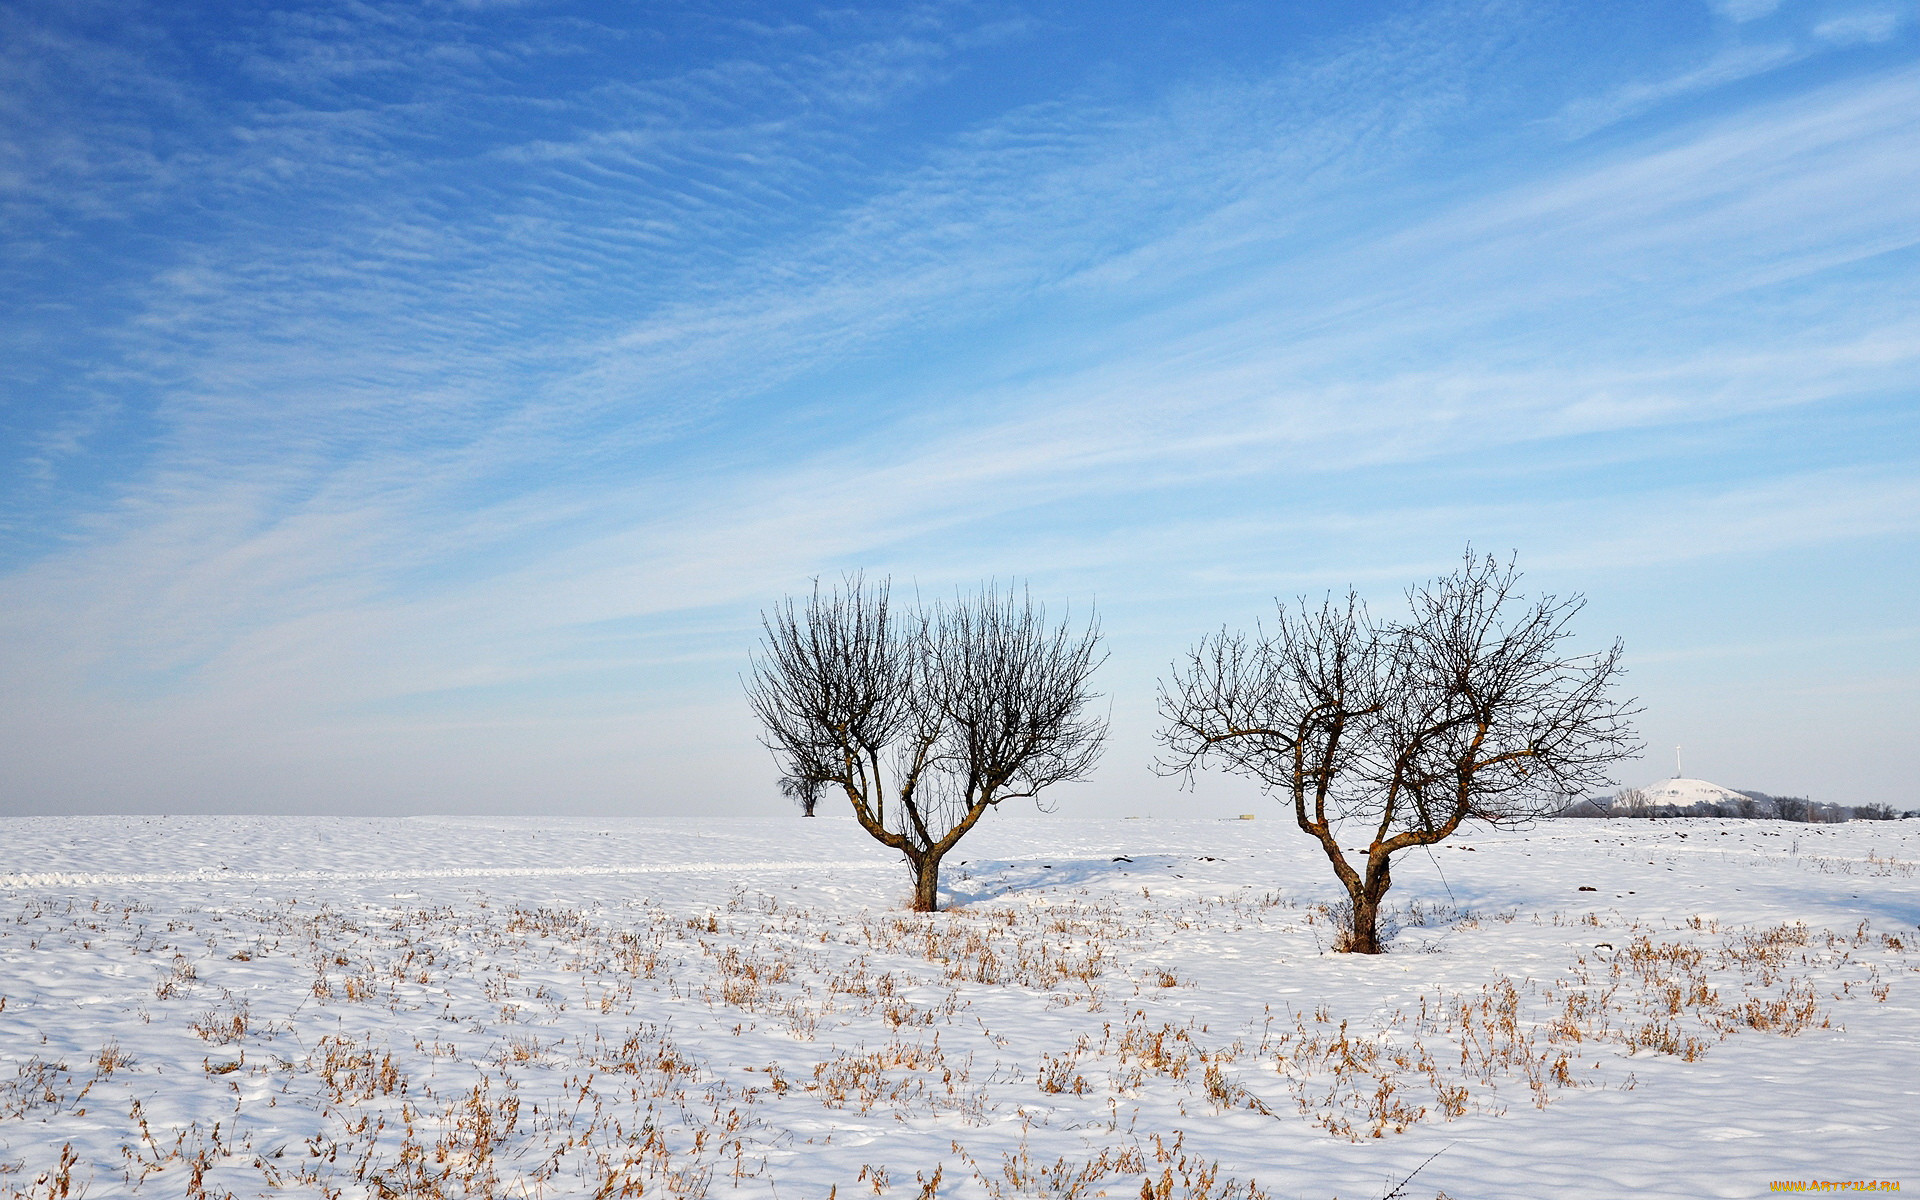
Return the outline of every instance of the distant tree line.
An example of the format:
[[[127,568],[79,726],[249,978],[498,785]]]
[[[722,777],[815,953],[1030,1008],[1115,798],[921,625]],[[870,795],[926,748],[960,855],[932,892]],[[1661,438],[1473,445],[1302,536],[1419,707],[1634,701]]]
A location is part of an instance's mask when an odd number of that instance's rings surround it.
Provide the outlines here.
[[[1584,799],[1562,809],[1556,816],[1563,818],[1669,818],[1692,817],[1774,820],[1801,823],[1833,824],[1856,820],[1887,820],[1920,817],[1920,810],[1901,811],[1884,804],[1845,806],[1798,796],[1778,796],[1755,790],[1737,789],[1739,799],[1705,800],[1686,805],[1656,803],[1646,790],[1627,788],[1607,797]]]

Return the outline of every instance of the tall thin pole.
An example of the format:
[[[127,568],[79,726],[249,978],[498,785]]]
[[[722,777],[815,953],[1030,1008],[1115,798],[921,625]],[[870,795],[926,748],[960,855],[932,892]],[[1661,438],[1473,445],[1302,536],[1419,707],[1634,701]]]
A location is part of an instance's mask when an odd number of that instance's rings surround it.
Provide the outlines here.
[[[1683,773],[1681,765],[1681,753],[1682,747],[1677,745],[1675,748],[1676,758],[1676,770],[1674,778],[1678,779],[1683,777]]]

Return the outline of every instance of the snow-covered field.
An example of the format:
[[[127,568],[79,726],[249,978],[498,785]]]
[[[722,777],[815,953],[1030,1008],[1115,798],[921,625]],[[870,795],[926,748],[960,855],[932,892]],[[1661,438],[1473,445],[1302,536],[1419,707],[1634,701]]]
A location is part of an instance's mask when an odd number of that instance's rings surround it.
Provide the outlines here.
[[[1330,954],[1331,877],[1317,850],[1269,809],[1256,822],[990,819],[949,860],[955,911],[922,917],[898,911],[907,884],[900,865],[844,818],[747,823],[215,818],[11,819],[0,830],[0,1192],[40,1195],[443,1195],[1048,1196],[1497,1197],[1760,1196],[1777,1180],[1920,1181],[1920,822],[1809,826],[1731,821],[1562,821],[1521,833],[1477,832],[1403,860],[1393,897],[1401,928],[1387,956]]]

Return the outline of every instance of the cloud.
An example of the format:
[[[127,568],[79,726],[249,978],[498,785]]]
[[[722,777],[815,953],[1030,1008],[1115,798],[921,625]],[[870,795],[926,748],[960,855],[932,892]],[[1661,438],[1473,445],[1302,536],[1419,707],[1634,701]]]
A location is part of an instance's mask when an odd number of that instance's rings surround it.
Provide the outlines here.
[[[1772,71],[1806,58],[1810,50],[1784,41],[1771,43],[1734,45],[1720,50],[1702,64],[1658,80],[1628,83],[1602,96],[1583,98],[1567,104],[1555,121],[1565,137],[1578,139],[1650,110],[1669,101],[1707,91]]]
[[[1813,31],[1816,37],[1828,42],[1841,45],[1884,42],[1893,37],[1901,23],[1900,13],[1884,9],[1852,13],[1830,19],[1815,26]]]
[[[1022,480],[1054,478],[1070,489],[1090,473],[1127,471],[1156,456],[1176,475],[1199,463],[1236,463],[1226,447],[1257,458],[1278,446],[1367,445],[1372,455],[1427,454],[1461,410],[1463,439],[1492,424],[1559,432],[1673,419],[1710,390],[1726,412],[1740,405],[1730,379],[1769,379],[1766,403],[1795,403],[1833,393],[1855,368],[1807,346],[1738,366],[1721,354],[1661,383],[1661,370],[1605,371],[1578,384],[1562,373],[1460,374],[1454,366],[1370,382],[1352,366],[1381,341],[1441,341],[1532,307],[1583,300],[1612,285],[1604,263],[1630,261],[1693,289],[1703,285],[1691,263],[1712,261],[1708,288],[1729,286],[1728,258],[1715,244],[1748,240],[1758,219],[1770,223],[1765,271],[1776,277],[1794,242],[1827,238],[1845,249],[1809,248],[1811,271],[1873,245],[1874,230],[1834,225],[1835,213],[1874,213],[1880,229],[1912,228],[1899,205],[1852,204],[1860,194],[1896,194],[1901,172],[1870,153],[1847,152],[1854,172],[1808,171],[1799,161],[1830,147],[1900,136],[1884,115],[1908,110],[1913,81],[1900,79],[1813,117],[1801,110],[1769,127],[1728,129],[1630,163],[1615,163],[1547,183],[1343,250],[1335,261],[1283,257],[1272,272],[1118,328],[1144,350],[1104,352],[1101,368],[1046,378],[1041,416],[991,422],[960,445],[946,439],[893,475],[915,478],[935,511],[973,490],[1010,498],[1029,494]],[[581,357],[591,365],[543,402],[470,441],[458,436],[441,451],[402,444],[334,484],[389,489],[404,508],[466,472],[500,472],[530,437],[570,438],[580,422],[638,392],[750,396],[902,325],[944,320],[947,307],[969,295],[1045,284],[1071,294],[1077,275],[1057,275],[1040,248],[1059,250],[1049,213],[1078,212],[1083,192],[1068,187],[1057,210],[1017,196],[1011,205],[1037,215],[1026,227],[988,207],[975,230],[1008,230],[949,246],[912,247],[926,209],[968,189],[964,170],[953,164],[848,222],[857,232],[802,252],[802,261],[831,259],[860,240],[897,247],[887,262],[862,261],[833,274],[787,272],[798,284],[681,306]],[[1802,208],[1748,204],[1757,176],[1816,176],[1823,184]],[[1337,289],[1293,291],[1298,316],[1278,316],[1259,294],[1296,275],[1337,281]],[[969,398],[978,411],[1028,412],[1041,397],[1002,390]],[[274,357],[253,368],[230,365],[221,391],[236,393],[289,363]],[[1165,254],[1134,285],[1149,292],[1179,278]],[[1245,199],[1241,220],[1252,225],[1291,196]],[[1134,129],[1104,152],[1138,162]],[[942,485],[941,460],[982,464]],[[1555,415],[1529,411],[1526,395],[1555,396]],[[220,434],[246,456],[249,444],[223,416]],[[1883,364],[1889,379],[1911,361],[1903,347]],[[1097,153],[1086,154],[1086,169],[1098,179],[1111,173]],[[1881,122],[1853,128],[1837,121],[1849,111]],[[1137,261],[1153,260],[1152,242],[1127,249]],[[305,477],[297,458],[284,460],[290,481]],[[284,407],[267,435],[286,438]],[[1022,447],[1013,455],[985,453],[994,444]],[[1160,241],[1180,245],[1179,229]]]
[[[864,564],[934,588],[1013,572],[1187,623],[1233,597],[1357,579],[1395,586],[1490,532],[1560,573],[1911,538],[1917,503],[1895,438],[1840,465],[1788,462],[1778,450],[1708,470],[1676,449],[1771,418],[1803,431],[1833,412],[1896,407],[1920,357],[1911,274],[1900,267],[1920,225],[1914,142],[1920,75],[1898,70],[1739,106],[1720,117],[1492,171],[1460,165],[1526,135],[1479,127],[1470,81],[1507,31],[1431,14],[1319,49],[1270,77],[1185,80],[1138,102],[1058,96],[983,120],[905,156],[870,153],[859,127],[945,77],[978,27],[913,20],[841,43],[783,27],[744,57],[538,97],[503,86],[476,98],[482,132],[462,135],[464,93],[558,48],[531,36],[489,54],[448,53],[409,76],[410,46],[467,35],[395,9],[363,40],[294,18],[250,46],[245,69],[302,101],[248,108],[231,145],[102,190],[101,212],[133,213],[173,185],[223,210],[129,285],[139,316],[110,328],[101,359],[152,419],[142,467],[58,518],[67,544],[0,575],[0,664],[36,708],[0,726],[0,746],[31,756],[38,787],[60,788],[60,762],[137,744],[156,796],[233,791],[265,771],[299,797],[345,788],[432,795],[434,764],[481,790],[529,786],[530,761],[604,797],[640,776],[695,779],[697,757],[752,747],[729,689],[756,605],[818,573]],[[1766,49],[1667,85],[1666,98],[1771,67]],[[98,426],[50,423],[43,455],[77,462]],[[1588,115],[1660,103],[1612,90]],[[1580,484],[1610,467],[1642,476],[1635,487]]]
[[[1578,139],[1683,98],[1703,94],[1767,74],[1845,46],[1889,41],[1898,31],[1903,19],[1896,9],[1874,7],[1819,19],[1770,23],[1770,32],[1761,40],[1748,40],[1747,31],[1736,31],[1697,64],[1657,79],[1628,82],[1598,95],[1574,99],[1559,111],[1554,123],[1563,136]],[[1739,25],[1772,15],[1779,6],[1776,0],[1730,0],[1713,8]]]

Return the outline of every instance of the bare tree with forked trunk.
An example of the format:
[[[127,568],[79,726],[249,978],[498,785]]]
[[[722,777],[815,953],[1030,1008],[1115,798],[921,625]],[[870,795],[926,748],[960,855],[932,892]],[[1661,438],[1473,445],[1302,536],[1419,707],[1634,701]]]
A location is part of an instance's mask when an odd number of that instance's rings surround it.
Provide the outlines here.
[[[1281,604],[1274,630],[1205,638],[1160,687],[1162,773],[1183,775],[1213,765],[1250,777],[1291,804],[1299,827],[1319,842],[1350,899],[1353,921],[1340,949],[1379,953],[1378,915],[1391,881],[1393,855],[1445,840],[1470,818],[1506,825],[1549,814],[1606,782],[1610,765],[1639,751],[1630,728],[1631,704],[1611,696],[1622,672],[1620,645],[1586,655],[1569,651],[1570,624],[1584,600],[1520,596],[1515,568],[1468,552],[1460,569],[1407,593],[1410,613],[1400,622],[1376,623],[1355,594],[1292,610]],[[1357,825],[1371,834],[1362,862],[1351,862],[1340,844],[1342,827]]]
[[[989,587],[904,614],[892,602],[889,585],[852,576],[830,592],[818,586],[803,604],[790,597],[763,618],[763,641],[745,690],[783,772],[782,789],[803,801],[829,789],[843,792],[866,833],[904,854],[912,874],[914,911],[937,910],[940,861],[987,812],[1008,799],[1039,798],[1045,788],[1089,776],[1105,743],[1106,721],[1090,714],[1090,676],[1102,660],[1097,622],[1048,624],[1044,608],[1024,593]]]

